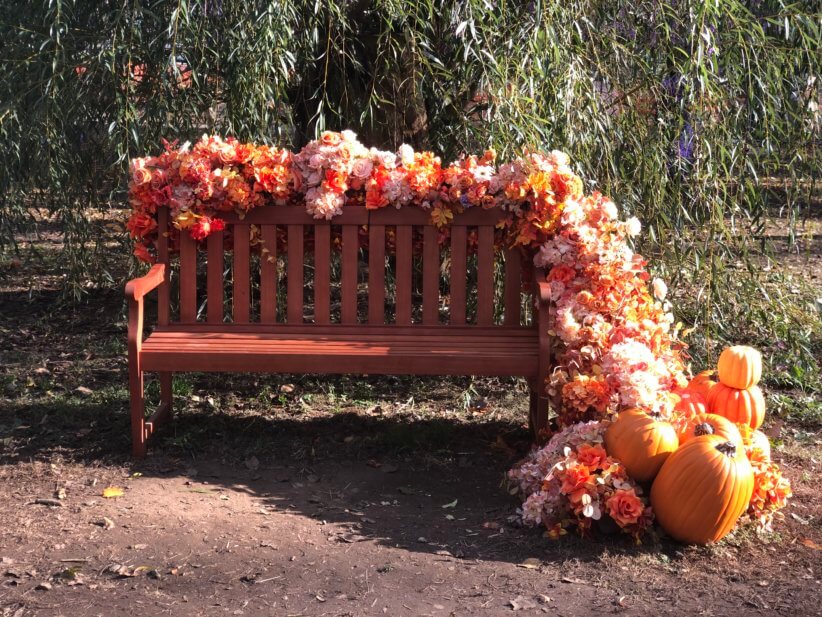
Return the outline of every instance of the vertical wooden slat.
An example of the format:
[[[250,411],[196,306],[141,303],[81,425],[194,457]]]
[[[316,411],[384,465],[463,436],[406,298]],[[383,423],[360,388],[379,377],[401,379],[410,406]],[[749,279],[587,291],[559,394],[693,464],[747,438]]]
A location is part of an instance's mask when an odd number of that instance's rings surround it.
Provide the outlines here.
[[[407,225],[398,225],[396,233],[396,325],[410,325],[412,312],[412,270],[413,266],[412,245],[412,227]]]
[[[288,225],[288,270],[287,293],[287,324],[303,323],[303,295],[304,275],[303,266],[304,256],[303,225]]]
[[[458,325],[466,324],[466,294],[467,272],[467,229],[463,226],[456,226],[451,228],[451,260],[450,283],[450,323]]]
[[[424,228],[423,243],[423,323],[427,325],[436,325],[439,320],[438,310],[439,298],[439,277],[440,261],[438,241],[438,230],[434,227],[427,224]]]
[[[157,245],[158,259],[158,263],[164,263],[166,267],[164,282],[158,287],[158,325],[168,325],[169,321],[170,295],[170,264],[168,250],[168,207],[164,206],[158,210],[158,241]]]
[[[250,287],[250,260],[249,239],[250,227],[246,224],[236,224],[233,229],[234,235],[233,260],[233,323],[244,324],[249,323]]]
[[[180,321],[190,323],[196,321],[196,282],[197,248],[196,243],[191,237],[187,230],[181,230],[180,237]]]
[[[520,313],[521,303],[520,299],[521,283],[521,258],[518,250],[509,249],[504,252],[505,264],[504,314],[504,325],[509,326],[516,326],[520,325]]]
[[[368,281],[369,313],[369,323],[380,325],[385,324],[385,225],[370,225],[369,230],[369,277]]]
[[[261,229],[262,250],[260,260],[260,319],[261,323],[271,324],[276,322],[277,288],[278,277],[277,266],[277,241],[275,225],[263,225]]]
[[[330,316],[330,224],[317,224],[314,228],[315,237],[314,282],[314,315],[316,324],[330,324]]]
[[[477,272],[478,280],[477,284],[478,294],[477,321],[478,325],[487,326],[493,324],[493,312],[494,270],[493,266],[494,254],[494,228],[490,226],[480,226],[478,230],[478,267]]]
[[[221,231],[210,234],[207,239],[207,321],[211,324],[223,323],[224,263],[224,233]]]
[[[357,324],[357,289],[358,227],[354,225],[345,225],[342,229],[342,259],[341,292],[342,299],[341,320],[342,324]]]

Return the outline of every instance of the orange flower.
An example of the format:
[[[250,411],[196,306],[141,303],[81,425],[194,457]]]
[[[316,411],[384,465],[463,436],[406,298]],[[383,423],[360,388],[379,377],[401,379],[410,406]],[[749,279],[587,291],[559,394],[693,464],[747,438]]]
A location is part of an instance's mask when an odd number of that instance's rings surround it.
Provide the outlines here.
[[[150,182],[152,178],[152,174],[150,170],[145,167],[136,167],[132,172],[132,181],[134,185],[139,186]]]
[[[600,444],[593,445],[585,443],[577,447],[577,452],[576,457],[579,462],[585,465],[592,470],[597,470],[603,468],[606,464],[608,454]]]
[[[567,495],[569,495],[585,487],[592,479],[590,472],[587,466],[578,463],[568,465],[563,473],[561,492]]]
[[[325,180],[323,184],[325,189],[331,191],[341,194],[348,190],[347,178],[347,174],[333,170],[327,170]]]
[[[154,217],[140,212],[134,212],[126,224],[126,226],[132,238],[143,238],[149,235],[153,230],[157,228],[157,223]]]
[[[342,140],[340,133],[330,131],[326,131],[322,133],[320,139],[321,143],[326,146],[336,146],[340,144]]]
[[[644,505],[637,496],[633,489],[622,489],[614,492],[605,504],[609,515],[619,526],[624,527],[636,524],[640,519],[645,509]]]

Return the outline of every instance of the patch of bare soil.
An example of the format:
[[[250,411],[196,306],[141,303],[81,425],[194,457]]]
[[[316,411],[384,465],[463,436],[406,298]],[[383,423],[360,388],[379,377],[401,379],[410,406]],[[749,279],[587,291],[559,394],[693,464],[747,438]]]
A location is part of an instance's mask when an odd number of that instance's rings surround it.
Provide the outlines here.
[[[518,504],[502,483],[505,471],[528,449],[525,385],[515,380],[180,375],[175,382],[177,416],[141,463],[129,460],[124,311],[120,292],[94,292],[85,306],[63,309],[48,266],[19,266],[0,290],[0,617],[159,614],[190,615],[595,615],[818,615],[822,538],[819,489],[822,437],[813,425],[776,422],[767,427],[775,441],[775,456],[792,482],[795,495],[773,534],[758,537],[748,525],[714,547],[685,547],[653,534],[638,546],[620,536],[544,538],[538,530],[520,528],[515,513]],[[122,497],[103,497],[107,487],[122,488]]]

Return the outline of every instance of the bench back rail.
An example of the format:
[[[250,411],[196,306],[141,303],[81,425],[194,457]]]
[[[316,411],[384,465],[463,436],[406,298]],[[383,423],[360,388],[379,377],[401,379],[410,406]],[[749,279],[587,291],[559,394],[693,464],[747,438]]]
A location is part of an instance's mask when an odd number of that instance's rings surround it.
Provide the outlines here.
[[[530,327],[530,304],[521,292],[524,272],[521,251],[509,248],[495,253],[494,240],[495,227],[505,214],[497,210],[472,209],[456,216],[450,226],[450,238],[441,246],[438,231],[430,222],[430,213],[417,208],[370,210],[360,206],[347,206],[341,215],[330,221],[312,219],[301,206],[273,206],[254,210],[242,218],[234,214],[226,214],[226,230],[210,234],[202,248],[185,232],[180,233],[179,260],[171,260],[167,234],[168,208],[159,209],[158,262],[166,264],[166,276],[158,295],[158,326],[174,324],[222,326],[254,324],[381,325],[413,326],[460,325]],[[287,239],[285,255],[277,255],[277,236]],[[231,301],[225,309],[226,291]],[[368,251],[361,251],[365,238]],[[232,240],[225,246],[227,233]]]

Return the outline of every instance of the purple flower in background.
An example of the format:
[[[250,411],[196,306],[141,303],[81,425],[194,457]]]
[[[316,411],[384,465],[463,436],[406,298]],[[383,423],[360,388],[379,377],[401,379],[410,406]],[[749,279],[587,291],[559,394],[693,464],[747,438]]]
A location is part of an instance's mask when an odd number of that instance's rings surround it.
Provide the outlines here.
[[[693,157],[695,146],[694,130],[692,124],[687,120],[677,143],[677,154],[680,160],[689,163],[693,161]]]

